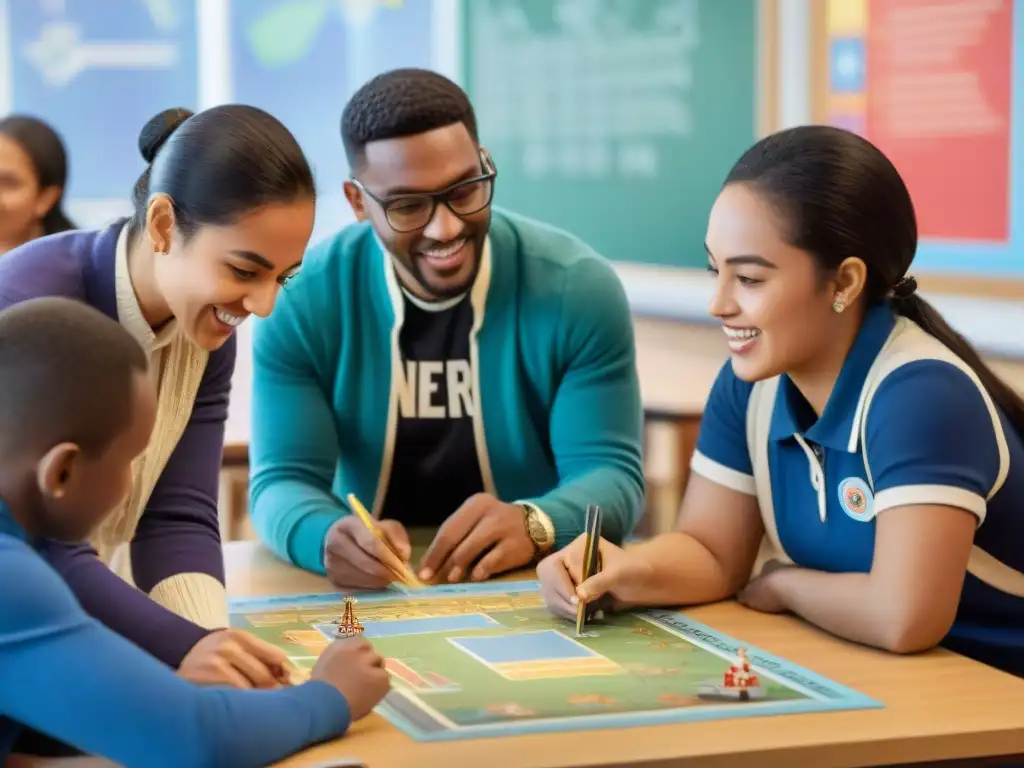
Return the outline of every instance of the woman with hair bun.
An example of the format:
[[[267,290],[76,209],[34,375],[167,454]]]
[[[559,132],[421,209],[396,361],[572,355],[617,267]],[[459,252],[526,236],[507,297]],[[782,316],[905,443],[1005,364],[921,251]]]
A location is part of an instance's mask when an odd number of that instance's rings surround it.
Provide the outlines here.
[[[722,324],[731,354],[712,388],[704,414],[677,529],[625,551],[601,541],[604,570],[580,584],[583,542],[577,541],[537,568],[550,607],[572,616],[578,601],[608,600],[612,607],[709,603],[733,597],[757,611],[793,613],[839,637],[896,653],[918,652],[940,644],[1001,670],[1024,675],[1024,402],[918,292],[909,271],[919,240],[911,196],[894,166],[875,146],[855,134],[828,126],[802,126],[767,136],[735,163],[710,213],[705,244],[714,287],[709,313]]]
[[[60,137],[52,127],[40,119],[25,115],[11,115],[0,120],[0,255],[36,238],[76,228],[63,211],[63,196],[67,181],[67,159],[65,147]]]
[[[119,321],[148,352],[158,396],[158,417],[148,449],[132,466],[131,492],[86,546],[46,541],[40,550],[70,586],[87,612],[192,680],[246,687],[274,686],[285,659],[280,651],[241,631],[227,629],[227,608],[217,503],[225,425],[236,352],[235,330],[249,315],[268,316],[281,286],[298,270],[314,224],[315,192],[312,171],[296,140],[276,118],[252,106],[221,105],[194,115],[186,109],[170,109],[152,118],[142,130],[138,146],[148,166],[134,187],[134,214],[97,231],[76,231],[27,243],[0,258],[0,308],[39,296],[66,296],[86,302]]]

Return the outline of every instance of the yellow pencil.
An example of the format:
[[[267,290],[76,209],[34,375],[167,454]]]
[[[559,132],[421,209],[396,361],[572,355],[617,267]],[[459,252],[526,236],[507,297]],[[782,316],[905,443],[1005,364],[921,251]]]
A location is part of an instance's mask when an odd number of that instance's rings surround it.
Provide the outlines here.
[[[349,506],[361,521],[382,543],[389,553],[393,555],[397,564],[384,563],[395,574],[402,583],[411,588],[422,588],[426,586],[405,564],[400,555],[394,551],[386,537],[376,524],[374,519],[354,494],[349,493],[347,497]]]

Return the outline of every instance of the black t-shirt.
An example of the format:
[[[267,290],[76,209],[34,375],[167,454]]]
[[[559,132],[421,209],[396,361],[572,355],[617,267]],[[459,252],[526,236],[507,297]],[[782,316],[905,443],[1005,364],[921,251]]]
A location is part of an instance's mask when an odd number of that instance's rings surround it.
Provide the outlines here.
[[[469,338],[473,323],[473,309],[467,294],[455,305],[438,310],[422,308],[405,296],[405,318],[398,340],[404,370],[399,371],[399,415],[393,462],[382,517],[396,519],[408,526],[434,527],[441,524],[470,496],[484,490],[475,444],[472,417],[478,402],[473,387]]]

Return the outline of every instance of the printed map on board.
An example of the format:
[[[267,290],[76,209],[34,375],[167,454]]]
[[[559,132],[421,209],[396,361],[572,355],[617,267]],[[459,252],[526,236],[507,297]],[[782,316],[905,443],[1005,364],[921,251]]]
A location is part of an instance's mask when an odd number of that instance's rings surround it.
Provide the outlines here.
[[[619,614],[591,623],[579,638],[572,623],[555,616],[545,608],[536,582],[496,582],[487,584],[439,586],[405,593],[385,592],[356,594],[355,613],[364,635],[384,658],[394,687],[377,712],[414,738],[424,741],[657,724],[734,717],[872,708],[882,706],[869,698],[720,633],[675,611],[653,610]],[[231,625],[247,629],[285,650],[300,670],[308,675],[321,651],[332,641],[344,608],[342,594],[327,594],[245,599],[232,602]]]

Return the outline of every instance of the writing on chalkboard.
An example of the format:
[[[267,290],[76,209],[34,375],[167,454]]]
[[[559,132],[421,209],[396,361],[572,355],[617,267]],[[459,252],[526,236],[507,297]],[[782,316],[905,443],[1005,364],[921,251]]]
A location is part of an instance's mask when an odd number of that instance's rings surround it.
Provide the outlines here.
[[[477,79],[488,84],[474,95],[483,133],[490,144],[514,143],[523,174],[529,179],[656,178],[662,168],[662,140],[685,138],[694,134],[696,118],[688,94],[694,83],[693,60],[700,41],[698,0],[675,0],[638,3],[632,0],[476,0],[470,33],[475,41],[471,65]]]
[[[480,137],[498,166],[495,204],[569,231],[612,260],[701,268],[707,263],[702,241],[708,214],[731,164],[753,143],[756,132],[758,0],[468,0],[462,3],[462,78],[476,108]]]

